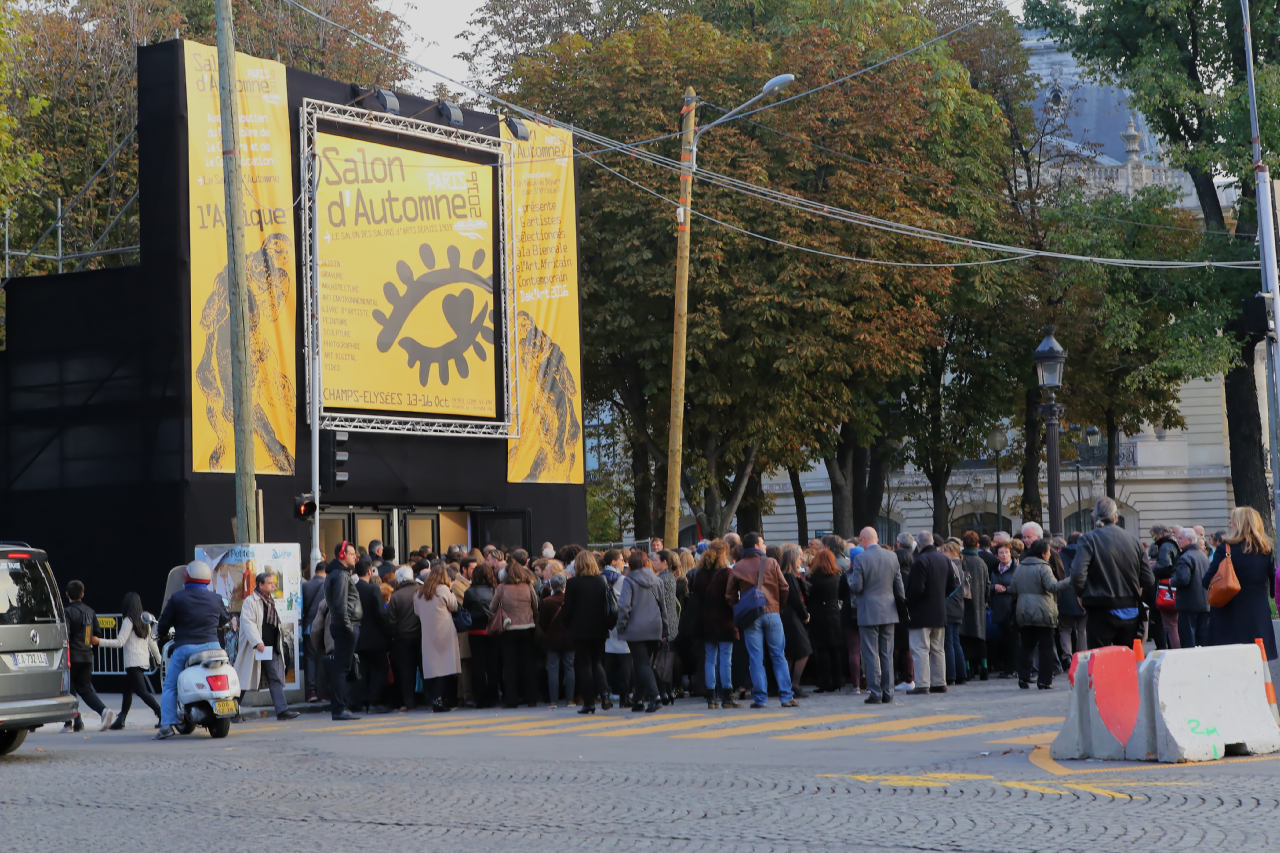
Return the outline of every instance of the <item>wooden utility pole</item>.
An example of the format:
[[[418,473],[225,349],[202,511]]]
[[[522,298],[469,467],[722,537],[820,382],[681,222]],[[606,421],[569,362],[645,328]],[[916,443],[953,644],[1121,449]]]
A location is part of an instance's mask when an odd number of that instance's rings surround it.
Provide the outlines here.
[[[691,86],[685,92],[681,126],[682,140],[679,205],[677,216],[677,247],[670,405],[664,540],[666,547],[677,548],[679,543],[682,458],[683,409],[684,405],[687,339],[687,305],[690,245],[691,203],[695,151],[696,93]]]
[[[256,541],[257,523],[252,386],[248,376],[249,354],[249,333],[248,300],[245,279],[245,256],[243,232],[243,209],[239,157],[239,119],[236,89],[234,28],[231,0],[216,0],[217,50],[218,54],[221,125],[228,261],[227,266],[232,384],[232,409],[234,426],[236,539],[239,544]]]

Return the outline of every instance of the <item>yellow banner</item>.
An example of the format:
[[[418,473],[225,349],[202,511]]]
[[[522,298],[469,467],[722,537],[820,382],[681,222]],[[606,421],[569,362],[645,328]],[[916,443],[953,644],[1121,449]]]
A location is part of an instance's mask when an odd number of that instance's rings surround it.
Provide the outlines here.
[[[517,343],[519,350],[519,387],[520,437],[508,442],[508,482],[583,484],[584,480],[581,399],[581,359],[576,241],[576,216],[572,138],[569,132],[526,121],[531,139],[514,144],[514,206],[515,284],[517,295]],[[502,130],[505,139],[512,139],[504,122]]]
[[[316,219],[319,230],[319,302],[321,326],[323,399],[325,407],[493,418],[497,416],[493,278],[493,168],[488,166],[326,133],[316,133],[320,164]]]
[[[239,147],[245,223],[246,277],[250,308],[250,380],[252,384],[256,471],[260,474],[293,474],[296,445],[296,353],[295,242],[289,117],[284,65],[237,54],[236,67],[240,132]],[[186,41],[185,54],[189,149],[190,257],[191,262],[192,466],[193,472],[235,472],[225,211],[217,49]]]

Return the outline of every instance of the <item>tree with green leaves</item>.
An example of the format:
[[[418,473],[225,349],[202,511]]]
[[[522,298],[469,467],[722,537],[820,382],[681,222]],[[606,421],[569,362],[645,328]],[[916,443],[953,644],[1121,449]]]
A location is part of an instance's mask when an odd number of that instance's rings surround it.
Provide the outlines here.
[[[1242,10],[1235,0],[1188,3],[1181,0],[1153,0],[1139,4],[1110,0],[1028,0],[1025,10],[1028,23],[1044,28],[1097,76],[1130,91],[1132,106],[1143,114],[1162,141],[1168,162],[1190,174],[1207,232],[1216,255],[1252,248],[1257,223],[1250,152]],[[1256,507],[1270,523],[1268,488],[1253,367],[1253,355],[1265,329],[1242,312],[1222,327],[1236,347],[1236,359],[1224,377],[1234,503]],[[1280,8],[1260,3],[1253,10],[1252,31],[1257,62],[1261,133],[1264,146],[1280,137],[1280,71]],[[1237,250],[1226,244],[1227,221],[1213,181],[1221,174],[1236,176],[1241,197],[1234,232]],[[1259,288],[1257,273],[1240,272],[1215,276],[1215,285],[1225,289],[1224,299],[1237,306]],[[1278,165],[1268,155],[1268,166]]]

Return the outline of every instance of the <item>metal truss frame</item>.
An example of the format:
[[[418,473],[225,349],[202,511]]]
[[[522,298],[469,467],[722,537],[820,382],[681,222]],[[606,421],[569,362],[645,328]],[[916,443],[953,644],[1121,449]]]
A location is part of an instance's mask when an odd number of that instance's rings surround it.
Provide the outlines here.
[[[501,269],[503,316],[503,345],[506,376],[502,384],[500,418],[480,421],[447,416],[428,416],[409,414],[369,414],[319,407],[320,428],[379,433],[488,438],[515,438],[520,436],[519,406],[520,390],[516,316],[517,312],[514,270],[513,224],[514,176],[511,166],[513,142],[463,129],[307,98],[300,109],[300,171],[304,186],[300,210],[303,240],[305,335],[307,412],[313,412],[312,395],[320,389],[323,344],[319,319],[318,262],[316,194],[320,165],[314,154],[318,123],[388,131],[498,156],[499,194],[495,217],[498,246],[496,261]]]

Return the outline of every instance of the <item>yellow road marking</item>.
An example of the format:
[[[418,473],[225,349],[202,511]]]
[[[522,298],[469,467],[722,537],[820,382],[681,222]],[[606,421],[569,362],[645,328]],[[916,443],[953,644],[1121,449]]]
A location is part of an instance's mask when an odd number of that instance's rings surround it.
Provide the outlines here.
[[[1048,794],[1066,796],[1067,792],[1047,786],[1029,782],[1011,782],[1007,781],[997,783],[1003,786],[1022,790],[1026,790],[1044,794]]]
[[[714,725],[725,722],[726,718],[722,716],[700,718],[699,719],[655,725],[647,725],[634,727],[618,731],[606,731],[587,734],[583,737],[620,737],[676,731],[691,727]],[[777,713],[771,714],[758,715],[756,719],[787,717],[787,714]]]
[[[568,733],[574,734],[619,726],[631,722],[627,718],[614,717],[598,721],[577,725],[567,729]],[[546,729],[495,733],[499,737],[529,737],[559,733],[559,729]]]
[[[979,774],[947,773],[926,773],[918,775],[868,775],[846,774],[820,774],[819,778],[846,778],[871,783],[899,787],[919,787],[945,785],[952,781],[987,780],[992,779],[991,775]]]
[[[545,734],[560,729],[566,729],[572,734],[580,724],[577,720],[553,720],[495,726],[468,730],[499,733],[504,732],[518,732],[522,730],[528,730],[534,734]],[[668,715],[663,719],[691,719],[699,716],[695,714],[687,714],[683,715]],[[632,722],[640,722],[633,719]]]
[[[675,739],[721,739],[746,734],[752,734],[790,729],[836,722],[846,722],[852,720],[874,718],[877,714],[840,714],[805,718],[798,718],[726,728],[705,732],[697,732],[674,735]]]
[[[1064,721],[1064,717],[1035,716],[951,729],[907,733],[875,738],[879,741],[906,742],[923,742],[975,734],[983,734],[1010,729],[1025,728],[1060,723]]]
[[[411,717],[401,716],[395,719],[372,719],[366,722],[308,730],[311,731],[328,731],[338,733],[392,733],[406,731],[422,731],[443,728],[460,728],[481,727],[514,723],[530,719],[507,715],[466,716],[443,718],[438,715],[427,717]]]
[[[980,718],[980,715],[931,715],[927,716],[835,729],[774,736],[770,739],[806,741],[828,739],[845,736],[872,733],[900,731],[921,726]]]
[[[1133,800],[1135,796],[1126,793],[1113,791],[1086,784],[1073,783],[1062,785],[1067,788],[1084,791],[1089,793],[1114,799],[1120,799]]]
[[[1186,769],[1190,767],[1209,767],[1217,765],[1280,760],[1280,754],[1224,758],[1212,761],[1200,762],[1165,763],[1124,763],[1114,767],[1092,768],[1073,770],[1056,761],[1050,756],[1048,747],[1042,746],[1034,749],[1029,756],[1030,762],[1038,768],[1056,776],[1066,776],[1113,773],[1127,773],[1137,771],[1168,770]]]
[[[648,722],[642,718],[616,716],[598,720],[585,720],[579,719],[548,722],[537,729],[528,731],[511,731],[511,736],[522,736],[559,733],[574,734],[584,731],[590,731],[622,725]],[[682,719],[691,721],[706,715],[692,714],[665,714],[661,719],[666,721]]]
[[[346,734],[377,734],[415,732],[431,734],[454,734],[483,733],[511,728],[515,729],[537,727],[548,725],[545,720],[535,720],[522,722],[490,720],[479,723],[462,724],[458,722],[425,724],[395,728],[381,728],[364,731],[344,732]]]
[[[1042,732],[1029,735],[986,741],[989,744],[1024,745],[1039,746],[1051,744],[1058,734],[1051,731],[1049,732]]]

